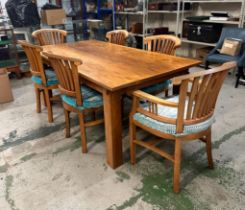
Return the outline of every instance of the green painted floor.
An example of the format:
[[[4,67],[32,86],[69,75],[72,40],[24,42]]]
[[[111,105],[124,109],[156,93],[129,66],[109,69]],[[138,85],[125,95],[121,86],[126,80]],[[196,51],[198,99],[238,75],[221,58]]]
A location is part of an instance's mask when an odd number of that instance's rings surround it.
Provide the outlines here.
[[[140,210],[162,209],[171,210],[189,210],[193,209],[200,210],[241,210],[245,209],[245,96],[245,86],[241,86],[237,89],[234,88],[235,79],[233,75],[229,75],[222,89],[216,109],[216,121],[214,125],[212,134],[215,169],[211,170],[207,168],[207,163],[204,144],[198,141],[185,143],[183,147],[181,178],[181,192],[177,194],[172,193],[172,163],[152,153],[138,148],[137,153],[137,164],[133,167],[129,162],[129,149],[127,121],[124,121],[123,142],[125,164],[115,171],[106,165],[104,126],[98,126],[87,130],[89,153],[81,154],[80,143],[80,135],[77,116],[72,114],[72,137],[68,139],[64,138],[64,119],[62,107],[58,104],[54,106],[54,114],[55,122],[51,124],[47,123],[47,112],[44,107],[41,114],[35,113],[35,99],[33,87],[30,79],[12,80],[15,102],[0,106],[0,210],[110,210],[116,209],[121,210],[125,209]],[[173,151],[173,144],[166,140],[159,146],[168,151]],[[140,132],[141,137],[150,138],[147,133]]]

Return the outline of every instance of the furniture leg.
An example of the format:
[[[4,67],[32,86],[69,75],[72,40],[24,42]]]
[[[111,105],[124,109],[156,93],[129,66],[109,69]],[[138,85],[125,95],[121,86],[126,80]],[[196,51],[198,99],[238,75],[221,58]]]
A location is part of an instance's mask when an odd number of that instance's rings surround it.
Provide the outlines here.
[[[80,127],[81,135],[81,139],[82,153],[87,153],[87,145],[86,134],[86,130],[84,120],[84,113],[82,112],[78,114],[79,118]]]
[[[205,61],[205,70],[208,70],[209,68],[209,64],[211,64],[207,61]]]
[[[210,131],[206,137],[206,149],[208,161],[209,168],[213,169],[214,168],[213,164],[212,151],[211,135],[211,129]]]
[[[65,132],[66,138],[70,138],[70,111],[69,111],[64,108],[65,120],[66,132],[65,130],[66,134]]]
[[[181,158],[181,141],[180,139],[176,139],[175,141],[175,145],[174,160],[174,176],[173,181],[174,185],[173,190],[176,194],[177,193],[180,191],[180,174]]]
[[[106,89],[103,93],[104,107],[105,129],[106,138],[107,154],[107,161],[110,166],[114,169],[123,164],[122,140],[122,134],[121,113],[121,97],[122,97],[121,93],[106,91]]]
[[[44,89],[44,93],[46,101],[48,113],[48,119],[49,123],[52,123],[53,121],[53,114],[51,102],[49,96],[49,90],[48,89]]]
[[[39,91],[38,87],[35,86],[36,101],[36,112],[39,113],[41,112],[41,106],[40,93],[40,89]]]
[[[48,90],[49,94],[49,98],[52,98],[53,97],[53,93],[52,90]],[[51,102],[51,106],[53,104],[52,100]]]
[[[236,82],[235,87],[236,89],[239,85],[239,82],[241,77],[244,78],[244,76],[243,67],[238,67],[237,79]]]
[[[44,90],[42,92],[43,99],[43,103],[45,107],[47,107],[47,103]]]
[[[136,162],[136,154],[135,149],[136,151],[136,146],[134,142],[134,141],[136,138],[136,126],[134,124],[132,119],[131,118],[130,116],[130,128],[129,126],[130,132],[130,156],[131,164],[135,164]]]

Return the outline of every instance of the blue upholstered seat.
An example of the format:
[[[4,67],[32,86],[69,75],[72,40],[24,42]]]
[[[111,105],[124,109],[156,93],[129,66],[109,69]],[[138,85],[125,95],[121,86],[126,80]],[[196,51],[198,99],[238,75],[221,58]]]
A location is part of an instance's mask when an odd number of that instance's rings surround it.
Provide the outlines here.
[[[223,63],[231,61],[235,61],[238,62],[240,58],[240,56],[231,56],[223,54],[212,54],[208,56],[208,61],[212,63]]]
[[[211,126],[214,122],[215,121],[214,117],[212,117],[203,122],[191,125],[188,125],[184,126],[184,128],[183,133],[180,133],[176,134],[176,125],[167,123],[164,123],[151,118],[141,113],[135,113],[134,116],[134,120],[148,127],[165,133],[174,135],[178,136],[185,135],[193,133],[197,133],[205,130]],[[163,116],[170,118],[177,118],[177,109],[175,108],[159,105],[158,106],[158,115]],[[179,101],[178,96],[166,100],[177,102]],[[185,114],[187,113],[187,107],[186,105]]]
[[[171,80],[166,80],[160,83],[156,84],[143,88],[142,87],[142,91],[147,92],[145,93],[152,94],[157,93],[164,90],[165,89],[167,89],[171,83]]]
[[[48,69],[46,70],[45,71],[45,72],[47,80],[47,85],[45,86],[49,86],[56,85],[58,84],[58,80],[56,76],[55,72],[49,69]],[[41,77],[39,76],[32,76],[32,81],[37,84],[39,85],[43,85],[43,82]]]
[[[101,94],[94,90],[86,86],[82,85],[81,87],[81,91],[83,102],[83,106],[77,106],[76,98],[69,96],[65,95],[61,95],[62,100],[67,104],[73,107],[82,111],[82,110],[92,108],[97,108],[102,106],[103,104],[103,98]]]

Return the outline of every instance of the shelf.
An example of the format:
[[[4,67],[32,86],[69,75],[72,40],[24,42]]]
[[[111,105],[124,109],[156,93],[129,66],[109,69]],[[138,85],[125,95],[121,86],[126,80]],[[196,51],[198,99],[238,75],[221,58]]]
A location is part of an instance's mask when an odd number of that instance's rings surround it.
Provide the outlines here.
[[[201,42],[189,40],[185,38],[183,38],[181,39],[183,43],[196,44],[197,45],[210,46],[215,47],[216,45],[216,43],[211,43]]]
[[[15,66],[17,65],[16,60],[17,59],[9,59],[7,60],[1,60],[0,63],[0,68],[8,67]]]
[[[177,11],[172,11],[168,10],[170,11],[166,10],[148,10],[148,13],[159,14],[176,14],[179,12]],[[192,10],[185,10],[184,13],[188,13],[192,12]]]
[[[239,21],[219,21],[209,20],[205,20],[201,21],[200,19],[200,21],[198,20],[192,21],[188,19],[184,19],[184,21],[198,22],[213,23],[227,24],[228,26],[228,24],[233,25],[239,25]]]
[[[218,0],[220,1],[217,0],[213,1],[209,0],[211,1],[205,0],[207,1],[202,0],[198,1],[199,0],[192,0],[194,1],[190,0],[185,0],[182,2],[187,3],[241,3],[244,1],[240,0],[233,0],[235,1],[229,0]]]
[[[129,12],[121,11],[117,11],[119,12],[115,12],[115,14],[124,15],[142,15],[145,14],[141,11],[137,12]]]
[[[103,13],[112,13],[113,9],[112,11],[112,8],[102,8],[99,10]]]
[[[144,37],[152,35],[152,34],[149,33],[144,35],[145,34],[132,33],[130,33],[131,35],[140,37]]]
[[[3,40],[5,41],[0,41],[0,45],[5,45],[12,44],[12,40]]]

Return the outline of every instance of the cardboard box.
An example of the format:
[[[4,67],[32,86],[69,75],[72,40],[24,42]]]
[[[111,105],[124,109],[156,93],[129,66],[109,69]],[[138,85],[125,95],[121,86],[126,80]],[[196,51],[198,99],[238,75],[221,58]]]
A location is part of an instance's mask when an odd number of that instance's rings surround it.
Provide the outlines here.
[[[11,87],[8,75],[8,73],[6,69],[0,69],[0,103],[6,103],[12,101],[13,101],[13,96]]]
[[[41,10],[41,13],[42,23],[49,25],[57,25],[64,24],[64,20],[66,17],[66,15],[64,9],[52,9],[50,10]]]

